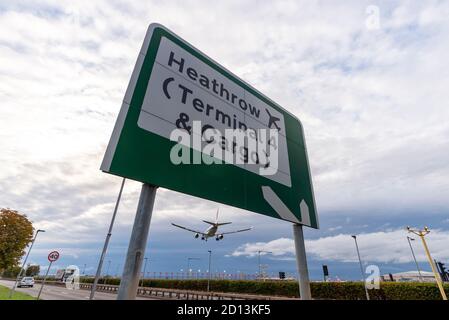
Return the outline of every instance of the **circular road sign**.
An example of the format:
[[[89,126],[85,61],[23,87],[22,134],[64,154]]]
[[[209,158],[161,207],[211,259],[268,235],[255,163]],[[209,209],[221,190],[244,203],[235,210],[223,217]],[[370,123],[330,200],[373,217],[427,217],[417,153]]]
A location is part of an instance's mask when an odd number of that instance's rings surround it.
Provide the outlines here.
[[[51,251],[53,252],[50,252],[48,256],[48,260],[51,262],[53,262],[57,260],[58,260],[60,254],[58,253],[60,252],[55,251]]]

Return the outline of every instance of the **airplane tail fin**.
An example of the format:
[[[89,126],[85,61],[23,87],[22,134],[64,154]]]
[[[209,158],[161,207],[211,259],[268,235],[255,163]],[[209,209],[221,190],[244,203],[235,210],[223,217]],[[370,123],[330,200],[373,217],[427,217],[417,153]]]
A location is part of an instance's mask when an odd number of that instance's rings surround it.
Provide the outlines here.
[[[233,222],[216,223],[205,220],[201,220],[204,222],[211,225],[221,226],[224,225],[230,224]]]
[[[211,222],[206,220],[201,220],[204,222],[211,225],[220,226],[224,225],[231,224],[231,222],[227,222],[219,223],[218,221],[219,209],[217,209],[215,222]]]
[[[216,223],[217,226],[228,225],[226,224],[230,224],[233,222],[224,222],[222,223]]]
[[[215,222],[216,220],[215,224],[216,226],[220,226],[224,225],[231,224],[231,222],[227,222],[219,223],[218,221],[219,209],[218,207],[216,214],[216,218]]]

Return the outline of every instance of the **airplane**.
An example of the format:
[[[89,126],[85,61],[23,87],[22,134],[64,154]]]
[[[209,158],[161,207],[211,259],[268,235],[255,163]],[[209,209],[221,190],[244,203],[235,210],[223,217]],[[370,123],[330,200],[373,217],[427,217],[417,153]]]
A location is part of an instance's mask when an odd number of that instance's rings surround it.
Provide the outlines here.
[[[251,230],[252,228],[253,227],[238,230],[225,232],[221,232],[217,233],[218,227],[224,225],[231,224],[231,222],[225,222],[219,223],[218,220],[218,216],[219,210],[217,210],[215,222],[211,222],[206,220],[201,220],[204,222],[211,225],[203,232],[197,231],[174,223],[170,223],[174,226],[191,232],[195,233],[194,238],[199,238],[201,234],[201,240],[205,240],[206,242],[208,238],[210,238],[215,237],[217,242],[218,241],[223,239],[225,234],[230,234],[242,232]]]
[[[271,128],[273,124],[279,132],[282,129],[278,126],[277,122],[278,120],[279,122],[280,118],[270,115],[272,114],[267,110],[269,109],[265,109],[269,116],[269,120],[268,127]]]

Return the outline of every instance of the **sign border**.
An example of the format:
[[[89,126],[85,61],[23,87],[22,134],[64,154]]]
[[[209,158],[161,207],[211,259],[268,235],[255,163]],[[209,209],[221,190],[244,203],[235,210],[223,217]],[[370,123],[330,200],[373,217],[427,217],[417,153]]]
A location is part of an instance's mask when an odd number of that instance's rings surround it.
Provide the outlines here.
[[[311,195],[310,196],[314,214],[308,216],[306,220],[301,213],[301,221],[293,221],[302,224],[310,226],[314,228],[319,228],[319,224],[314,193],[307,148],[302,123],[297,117],[287,110],[283,108],[217,62],[201,51],[160,24],[153,23],[149,26],[130,79],[116,123],[101,166],[101,170],[108,172],[111,168],[114,155],[119,143],[121,133],[129,116],[136,90],[141,80],[142,75],[142,71],[151,73],[151,70],[147,71],[142,69],[149,54],[148,50],[153,37],[158,29],[170,36],[169,40],[182,43],[182,47],[201,61],[253,94],[259,99],[266,103],[278,111],[284,114],[285,122],[287,146],[289,151],[292,143],[297,146],[303,148],[306,162]],[[296,141],[287,136],[287,132],[291,133],[298,129],[292,126],[292,120],[298,122],[299,130],[296,134],[298,138]],[[272,216],[272,215],[256,211],[256,213]],[[284,218],[273,208],[284,220],[292,221]],[[294,177],[292,168],[292,185]],[[239,207],[245,210],[252,210]],[[289,155],[289,161],[291,160]]]

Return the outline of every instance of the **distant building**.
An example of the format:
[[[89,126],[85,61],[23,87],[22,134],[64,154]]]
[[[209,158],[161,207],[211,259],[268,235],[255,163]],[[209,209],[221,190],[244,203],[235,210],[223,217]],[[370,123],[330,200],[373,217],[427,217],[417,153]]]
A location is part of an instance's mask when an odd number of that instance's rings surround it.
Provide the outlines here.
[[[381,280],[384,281],[406,282],[419,282],[420,280],[420,276],[418,271],[406,271],[408,272],[403,272],[391,274],[385,274],[381,276]],[[435,282],[435,278],[433,272],[421,271],[421,274],[423,282]]]

